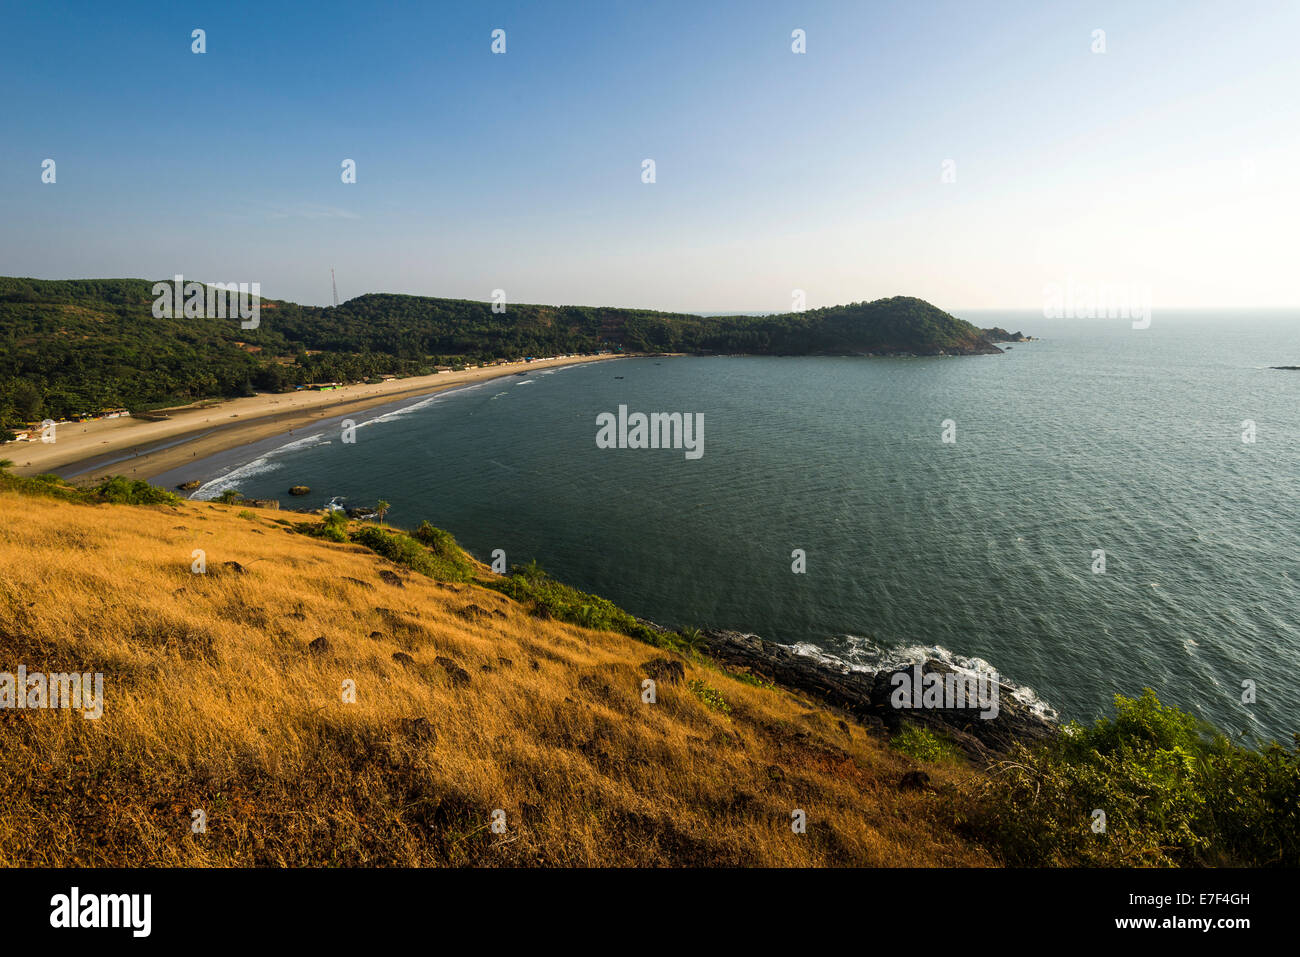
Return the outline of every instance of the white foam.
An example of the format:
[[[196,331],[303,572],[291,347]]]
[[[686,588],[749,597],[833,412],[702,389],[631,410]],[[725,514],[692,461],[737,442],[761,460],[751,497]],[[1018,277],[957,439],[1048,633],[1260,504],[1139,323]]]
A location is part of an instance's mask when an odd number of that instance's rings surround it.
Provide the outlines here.
[[[825,665],[847,671],[864,672],[891,671],[932,660],[940,661],[959,673],[980,676],[992,676],[1008,691],[1015,700],[1040,717],[1054,721],[1058,720],[1059,714],[1029,686],[1015,684],[983,658],[958,655],[939,645],[928,646],[917,644],[884,648],[868,637],[844,635],[847,649],[842,657],[830,653],[814,643],[800,642],[787,647],[801,655],[812,658]]]

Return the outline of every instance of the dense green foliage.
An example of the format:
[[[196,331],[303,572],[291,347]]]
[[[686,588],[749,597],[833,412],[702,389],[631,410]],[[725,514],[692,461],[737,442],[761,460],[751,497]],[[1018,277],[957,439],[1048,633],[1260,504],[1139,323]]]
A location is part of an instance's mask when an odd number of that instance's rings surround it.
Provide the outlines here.
[[[481,582],[486,586],[496,590],[519,602],[531,605],[536,613],[547,617],[593,629],[615,631],[659,647],[682,649],[683,645],[677,635],[656,631],[606,599],[582,591],[554,580],[533,561],[525,566],[514,566],[510,575]]]
[[[365,523],[353,523],[340,509],[327,512],[321,523],[305,522],[292,526],[299,532],[337,542],[358,544],[395,563],[439,581],[468,581],[476,574],[476,565],[461,549],[451,534],[426,522],[413,534],[383,526]]]
[[[177,505],[181,499],[175,494],[153,486],[142,480],[135,480],[120,476],[112,476],[96,484],[83,486],[71,484],[53,473],[27,477],[14,475],[8,471],[11,461],[0,461],[0,490],[14,491],[24,494],[35,495],[86,504],[108,503],[138,505]]]
[[[993,768],[972,823],[984,829],[1013,864],[1036,865],[1173,866],[1300,865],[1300,742],[1288,748],[1274,742],[1253,748],[1232,743],[1191,715],[1161,703],[1149,688],[1139,699],[1116,696],[1116,716],[1087,727],[1072,724],[1050,744],[1020,752]],[[1094,831],[1094,810],[1105,812],[1105,831]]]
[[[475,570],[474,565],[455,544],[450,534],[437,529],[446,538],[435,547],[402,532],[368,524],[362,526],[350,535],[351,541],[364,546],[388,559],[434,579],[449,581],[463,581],[471,578]]]
[[[919,760],[931,762],[958,762],[962,760],[960,750],[953,742],[931,730],[912,723],[907,723],[890,740],[890,745],[893,749]]]
[[[52,280],[0,278],[0,430],[47,417],[59,419],[121,406],[136,412],[207,398],[285,391],[307,383],[368,381],[380,375],[430,374],[440,365],[604,351],[779,354],[954,353],[993,351],[978,329],[918,299],[902,297],[774,316],[703,317],[624,308],[509,304],[504,313],[492,313],[491,303],[387,294],[364,295],[336,307],[320,308],[263,298],[258,328],[244,330],[237,319],[154,318],[151,280]]]

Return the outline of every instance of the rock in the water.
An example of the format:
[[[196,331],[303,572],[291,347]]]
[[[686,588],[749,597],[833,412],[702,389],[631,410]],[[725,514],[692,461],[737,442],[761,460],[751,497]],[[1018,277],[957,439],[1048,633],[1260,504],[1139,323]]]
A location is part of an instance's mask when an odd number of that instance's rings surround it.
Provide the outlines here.
[[[310,487],[303,485],[295,485],[288,490],[288,494],[298,496],[309,494],[311,490]]]
[[[711,630],[704,633],[705,647],[710,657],[729,666],[746,669],[787,688],[813,695],[851,714],[864,724],[897,733],[904,719],[945,735],[971,757],[982,761],[1009,752],[1015,744],[1042,741],[1057,732],[1058,728],[1013,697],[1013,688],[999,683],[996,715],[984,719],[980,707],[950,708],[894,708],[891,699],[897,686],[892,677],[902,671],[912,677],[912,667],[873,672],[846,670],[753,635],[723,630]],[[920,665],[922,676],[933,674],[941,681],[958,674],[944,662],[929,660]]]
[[[197,480],[191,480],[175,486],[180,490],[191,491],[200,487],[201,482]]]

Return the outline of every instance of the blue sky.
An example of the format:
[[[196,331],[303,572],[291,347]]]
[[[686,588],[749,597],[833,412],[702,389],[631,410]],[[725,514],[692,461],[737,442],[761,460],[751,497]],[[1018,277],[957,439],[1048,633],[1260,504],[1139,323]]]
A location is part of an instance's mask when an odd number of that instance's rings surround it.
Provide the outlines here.
[[[0,275],[169,278],[260,282],[265,296],[326,303],[333,266],[343,299],[373,290],[484,299],[501,287],[510,301],[642,306],[697,311],[788,309],[797,288],[811,307],[897,294],[925,297],[946,309],[1039,307],[1046,283],[1142,284],[1158,306],[1297,306],[1295,224],[1300,218],[1300,4],[1292,2],[954,3],[247,3],[5,3],[0,41]],[[206,30],[207,53],[191,53],[192,29]],[[494,28],[506,29],[506,54],[490,52]],[[57,183],[41,183],[43,159],[57,161]],[[356,160],[357,183],[341,183],[341,162]],[[642,159],[655,159],[657,182],[641,183]],[[791,53],[793,29],[806,31],[807,53]],[[1106,53],[1092,53],[1095,29],[1105,30]],[[949,159],[957,181],[941,181]]]

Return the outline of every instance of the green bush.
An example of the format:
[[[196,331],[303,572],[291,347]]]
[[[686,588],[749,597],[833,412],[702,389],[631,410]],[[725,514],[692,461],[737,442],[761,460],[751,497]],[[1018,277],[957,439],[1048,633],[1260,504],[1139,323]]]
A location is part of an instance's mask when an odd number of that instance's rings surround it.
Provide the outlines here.
[[[350,540],[366,547],[390,560],[435,579],[447,581],[466,581],[474,576],[475,566],[455,544],[454,538],[444,531],[430,527],[438,535],[426,534],[435,544],[434,548],[424,544],[422,540],[407,534],[367,524],[351,534]]]
[[[24,494],[48,497],[85,504],[96,504],[104,502],[136,505],[177,504],[181,501],[175,494],[155,487],[142,480],[134,480],[121,476],[113,476],[93,486],[74,486],[53,473],[45,473],[32,477],[17,476],[8,471],[11,463],[0,464],[0,488]]]
[[[948,739],[930,730],[909,722],[896,734],[892,736],[889,743],[892,748],[917,760],[935,763],[947,763],[958,762],[962,759],[960,749]]]
[[[699,679],[692,679],[689,683],[690,690],[700,701],[710,708],[724,714],[730,714],[731,709],[719,691]]]
[[[325,516],[320,526],[320,535],[329,540],[341,543],[349,542],[347,531],[349,524],[348,518],[342,510],[329,510]]]
[[[1300,864],[1300,739],[1289,749],[1274,742],[1254,748],[1234,744],[1191,715],[1161,703],[1148,688],[1139,699],[1116,696],[1116,716],[1087,727],[1072,723],[1050,743],[1032,749],[1021,746],[1008,760],[995,764],[979,796],[972,822],[1000,846],[1009,863],[1021,865],[1206,866]],[[1093,810],[1105,812],[1105,830],[1093,831]]]
[[[511,575],[485,582],[486,587],[493,588],[522,603],[529,604],[557,620],[593,629],[619,632],[658,647],[680,649],[681,643],[677,636],[663,634],[641,623],[632,615],[607,600],[553,580],[533,561],[527,565],[513,567]]]
[[[93,488],[93,493],[103,501],[118,504],[149,505],[158,504],[179,504],[180,498],[171,492],[155,487],[142,480],[132,480],[122,476],[112,476]]]

